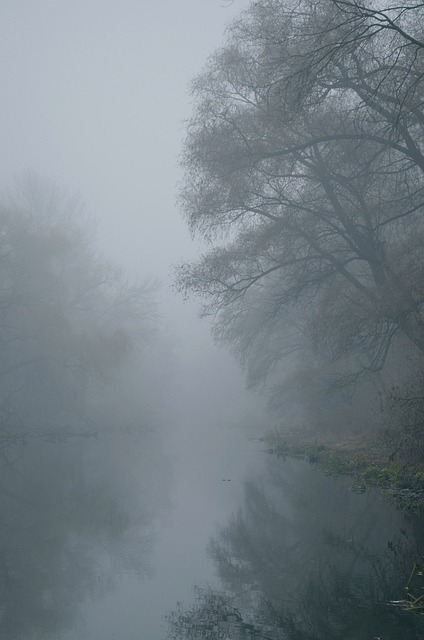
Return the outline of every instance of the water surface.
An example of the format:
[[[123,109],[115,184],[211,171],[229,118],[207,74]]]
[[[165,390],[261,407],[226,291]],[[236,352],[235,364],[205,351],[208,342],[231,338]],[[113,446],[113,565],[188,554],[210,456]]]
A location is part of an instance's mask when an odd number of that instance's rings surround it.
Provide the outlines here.
[[[328,478],[308,463],[270,456],[252,435],[256,431],[205,420],[203,424],[180,423],[169,436],[167,455],[153,434],[104,434],[98,438],[28,443],[5,456],[1,467],[0,572],[1,603],[0,634],[2,638],[52,638],[64,640],[163,639],[171,627],[177,637],[203,637],[223,637],[316,638],[423,638],[422,619],[389,604],[405,597],[405,587],[413,564],[422,557],[423,521],[398,511],[376,490],[358,494],[352,491],[352,478]],[[182,636],[178,621],[183,613],[194,624]],[[417,590],[421,588],[418,578],[413,582]]]

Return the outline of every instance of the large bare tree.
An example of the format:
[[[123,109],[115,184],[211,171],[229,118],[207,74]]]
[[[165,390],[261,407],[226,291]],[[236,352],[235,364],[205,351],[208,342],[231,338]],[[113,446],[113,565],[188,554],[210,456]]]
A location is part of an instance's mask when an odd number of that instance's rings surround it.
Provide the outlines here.
[[[252,4],[229,29],[226,45],[212,56],[204,72],[193,82],[195,110],[188,129],[183,158],[186,174],[181,193],[182,208],[191,230],[207,239],[209,248],[197,263],[180,265],[178,279],[181,289],[205,297],[204,312],[215,315],[217,335],[232,342],[248,361],[263,338],[287,325],[288,314],[298,313],[296,336],[306,335],[335,358],[362,353],[361,372],[381,369],[396,336],[403,335],[419,353],[424,352],[423,282],[424,270],[423,180],[424,176],[423,48],[422,33],[424,5],[417,2],[389,7],[388,3],[327,0],[263,0]],[[299,339],[280,331],[282,346],[276,357],[289,352]]]

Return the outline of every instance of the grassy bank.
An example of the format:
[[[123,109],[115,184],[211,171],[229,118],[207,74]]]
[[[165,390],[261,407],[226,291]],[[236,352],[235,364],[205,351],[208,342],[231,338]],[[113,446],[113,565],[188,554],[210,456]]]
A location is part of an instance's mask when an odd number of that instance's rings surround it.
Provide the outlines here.
[[[402,509],[419,513],[424,513],[424,463],[412,465],[401,459],[392,459],[377,440],[353,439],[340,441],[317,439],[311,434],[277,429],[267,434],[262,440],[267,446],[269,452],[281,457],[294,457],[305,459],[321,468],[327,475],[345,475],[352,476],[352,490],[361,493],[365,491],[367,487],[379,487]]]

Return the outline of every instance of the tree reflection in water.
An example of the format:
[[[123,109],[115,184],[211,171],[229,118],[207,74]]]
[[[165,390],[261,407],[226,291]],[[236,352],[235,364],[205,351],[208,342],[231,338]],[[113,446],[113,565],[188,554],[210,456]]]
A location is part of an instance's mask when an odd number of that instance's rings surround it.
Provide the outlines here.
[[[130,570],[142,575],[149,571],[149,554],[153,539],[148,526],[153,510],[143,495],[142,481],[134,476],[134,462],[140,463],[141,457],[136,435],[126,439],[122,434],[93,440],[77,438],[61,443],[34,442],[18,451],[10,451],[0,469],[0,636],[4,640],[55,636],[73,626],[81,604],[88,598],[95,599],[111,590],[121,572]],[[145,473],[152,472],[146,460]],[[146,434],[141,439],[146,446]]]
[[[216,565],[223,589],[219,591],[196,589],[196,601],[190,608],[181,605],[167,617],[169,636],[172,640],[207,638],[220,640],[244,638],[260,638],[296,640],[326,640],[380,638],[387,640],[409,640],[422,638],[424,630],[423,619],[390,605],[390,600],[402,598],[414,561],[419,557],[422,522],[395,510],[375,491],[360,496],[352,492],[347,481],[326,477],[308,465],[293,461],[283,464],[272,461],[268,483],[246,482],[244,505],[210,541],[209,552]]]

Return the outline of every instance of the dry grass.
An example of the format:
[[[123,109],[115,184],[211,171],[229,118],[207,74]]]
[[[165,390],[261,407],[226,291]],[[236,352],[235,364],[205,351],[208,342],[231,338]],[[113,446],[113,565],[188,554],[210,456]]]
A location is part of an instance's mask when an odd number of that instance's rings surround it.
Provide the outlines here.
[[[328,437],[317,438],[315,434],[305,431],[278,429],[267,434],[262,440],[267,444],[269,452],[282,457],[295,457],[305,459],[311,463],[316,464],[328,475],[348,475],[353,477],[355,483],[365,486],[379,486],[401,509],[424,513],[424,463],[409,463],[401,458],[391,459],[390,453],[376,437],[367,439],[363,437],[335,440]]]

